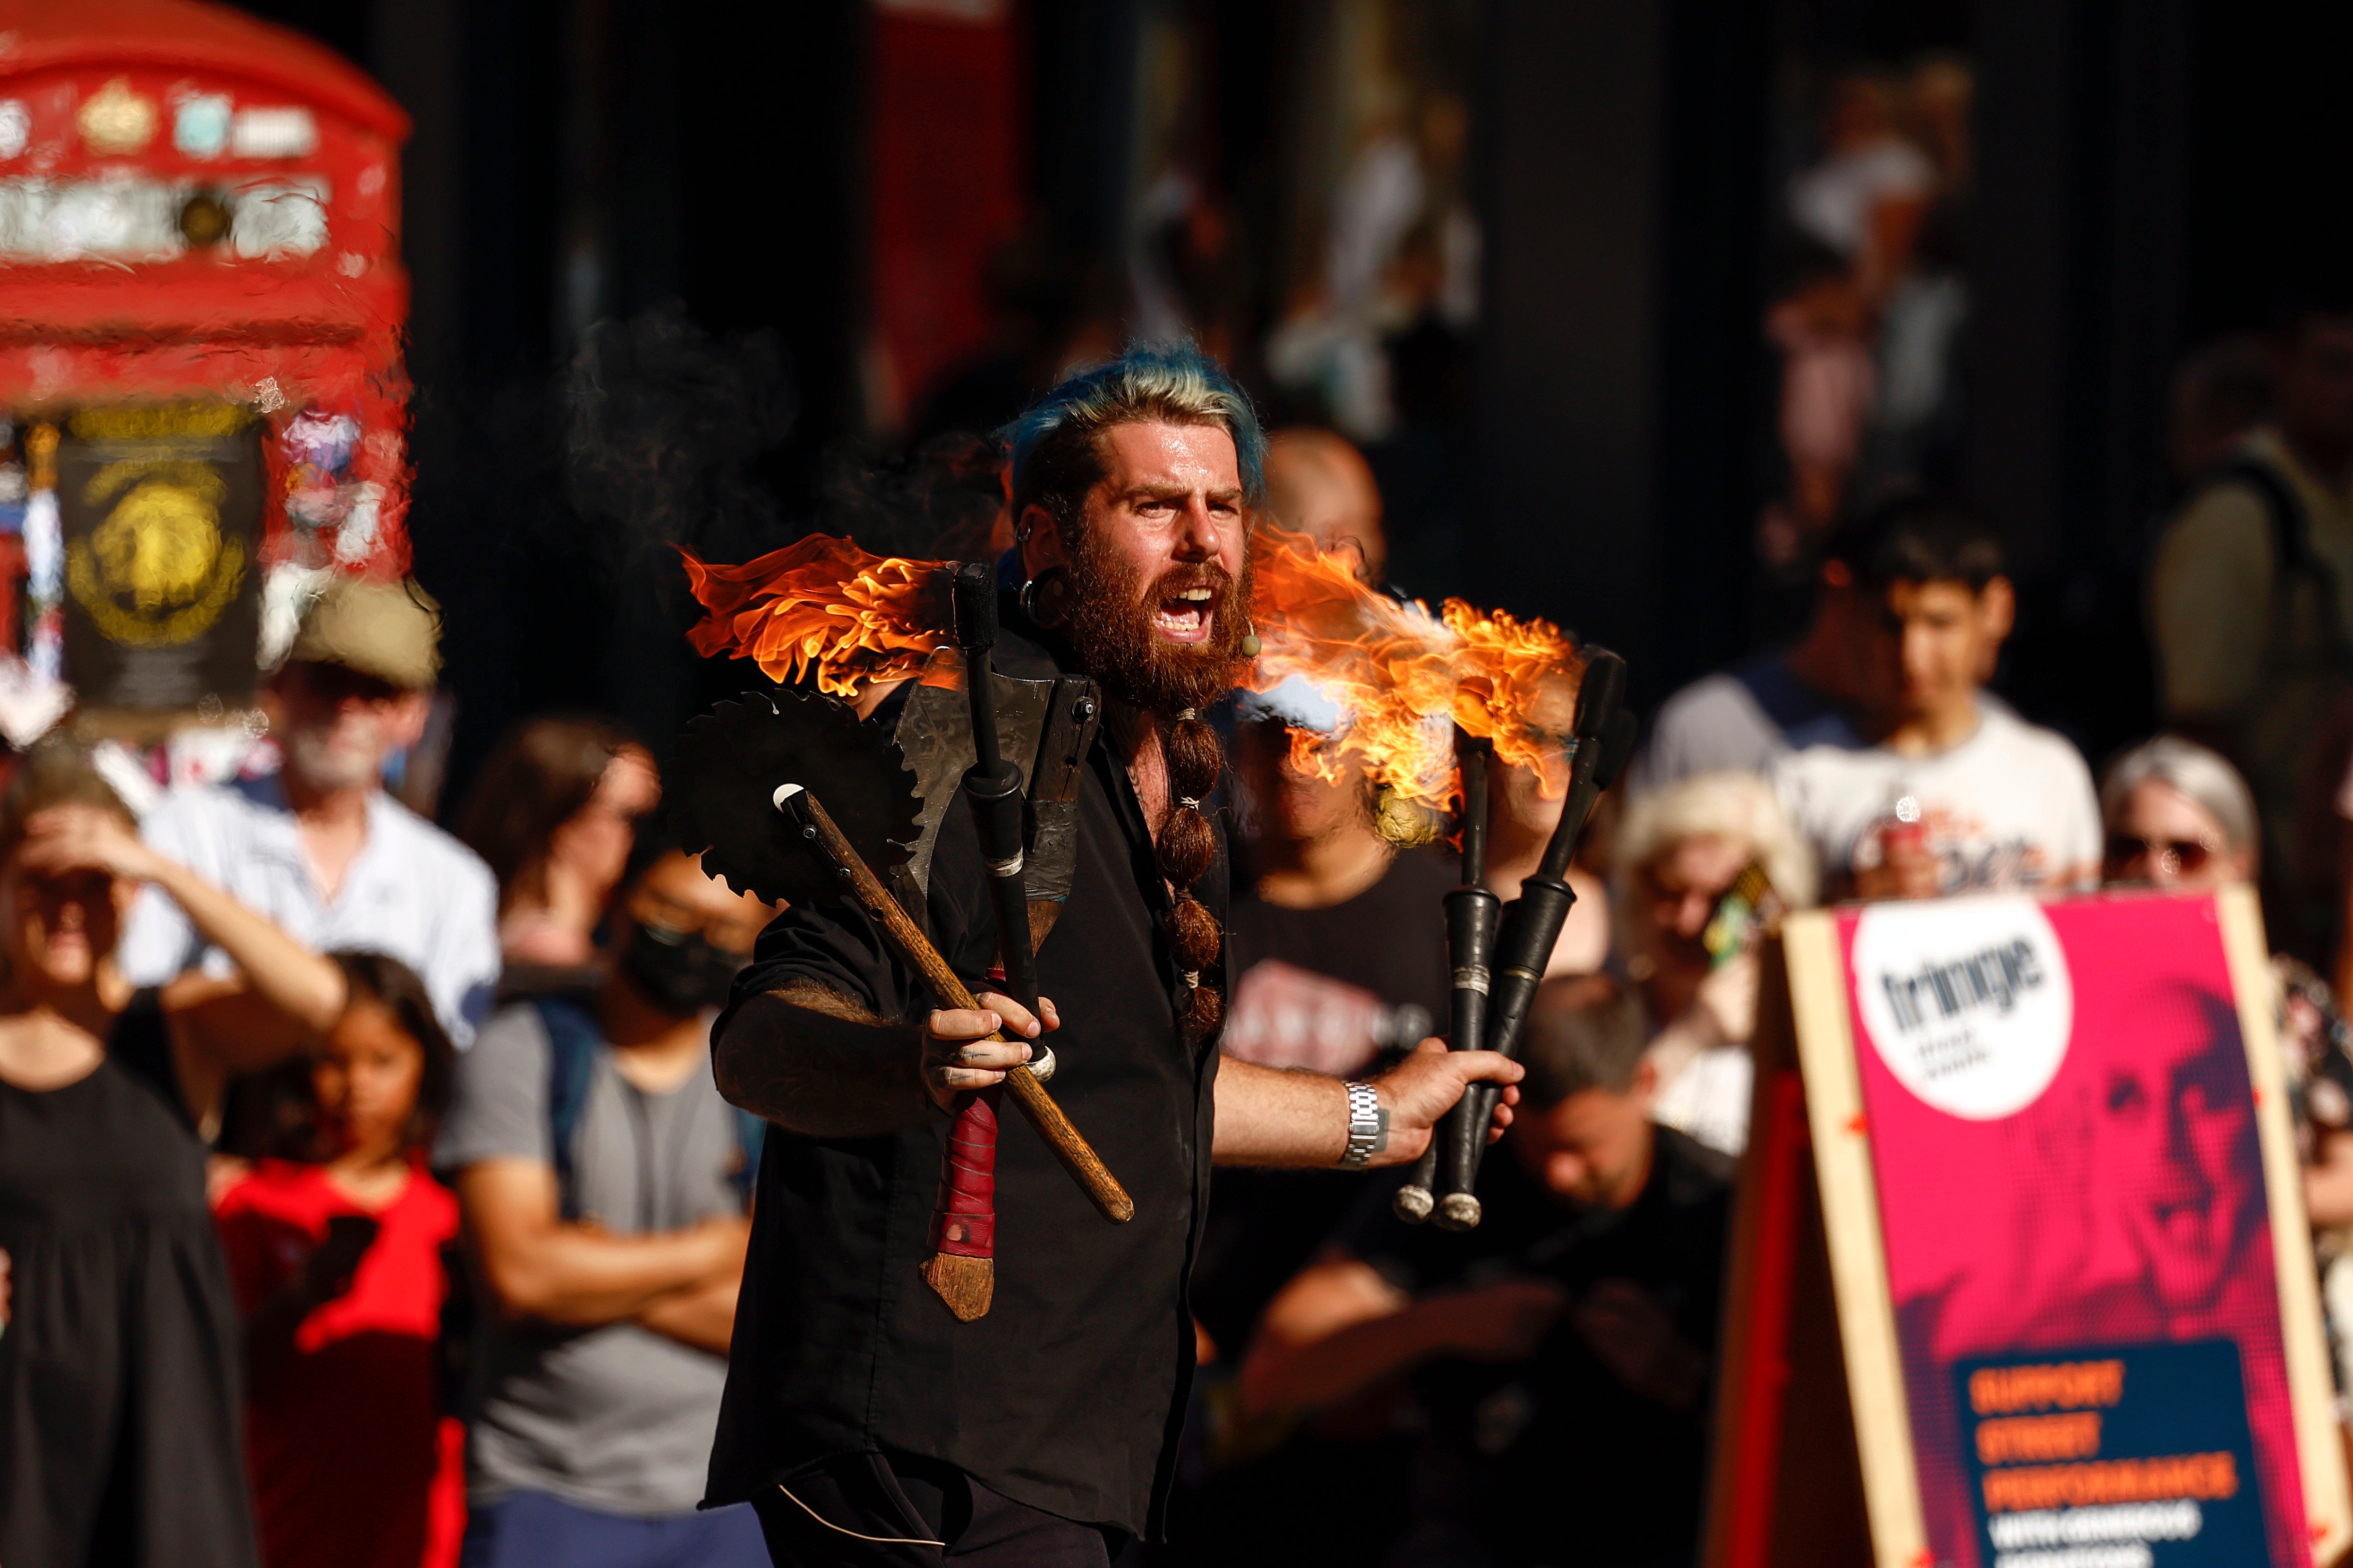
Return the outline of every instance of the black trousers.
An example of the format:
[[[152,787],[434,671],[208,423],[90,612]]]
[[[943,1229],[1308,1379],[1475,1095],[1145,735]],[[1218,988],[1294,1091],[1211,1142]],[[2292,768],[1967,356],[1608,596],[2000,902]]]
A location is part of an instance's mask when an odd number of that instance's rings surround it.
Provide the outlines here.
[[[1108,1568],[1129,1542],[1124,1534],[1071,1521],[1008,1500],[952,1466],[895,1455],[862,1454],[841,1457],[792,1477],[754,1500],[776,1568],[934,1568],[944,1560],[966,1568]]]

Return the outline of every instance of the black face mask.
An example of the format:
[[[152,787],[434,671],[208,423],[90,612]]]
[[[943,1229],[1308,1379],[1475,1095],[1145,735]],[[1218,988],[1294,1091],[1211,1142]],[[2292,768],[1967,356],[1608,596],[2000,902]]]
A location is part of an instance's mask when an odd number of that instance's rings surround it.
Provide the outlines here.
[[[701,934],[631,921],[619,963],[621,970],[652,1003],[664,1011],[683,1017],[723,1005],[728,998],[734,975],[745,963],[742,956],[719,949]]]

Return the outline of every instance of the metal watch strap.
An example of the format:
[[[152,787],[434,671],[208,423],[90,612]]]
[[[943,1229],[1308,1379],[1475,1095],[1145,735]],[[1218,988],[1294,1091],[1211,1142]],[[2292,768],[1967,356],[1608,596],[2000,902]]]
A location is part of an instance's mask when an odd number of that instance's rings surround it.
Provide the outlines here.
[[[1363,1169],[1373,1154],[1387,1148],[1389,1113],[1381,1104],[1374,1087],[1366,1082],[1353,1080],[1345,1082],[1349,1116],[1347,1141],[1338,1167],[1350,1170]]]

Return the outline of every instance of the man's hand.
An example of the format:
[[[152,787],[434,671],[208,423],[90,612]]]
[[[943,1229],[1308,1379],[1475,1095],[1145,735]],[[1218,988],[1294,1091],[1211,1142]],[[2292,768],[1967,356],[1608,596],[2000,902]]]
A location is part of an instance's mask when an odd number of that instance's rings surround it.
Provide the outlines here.
[[[1489,1082],[1504,1085],[1486,1138],[1492,1143],[1512,1121],[1524,1068],[1500,1054],[1487,1051],[1450,1051],[1441,1039],[1425,1038],[1413,1053],[1372,1084],[1390,1116],[1388,1145],[1368,1163],[1375,1167],[1417,1161],[1429,1143],[1432,1128],[1452,1110],[1471,1082]]]
[[[1528,1359],[1569,1306],[1569,1296],[1559,1285],[1546,1279],[1514,1279],[1428,1297],[1409,1310],[1433,1318],[1444,1352],[1472,1361],[1504,1363]]]
[[[982,1005],[976,1009],[944,1009],[932,1012],[924,1025],[922,1072],[925,1091],[943,1110],[953,1110],[956,1095],[1000,1083],[1009,1068],[1030,1060],[1032,1049],[1025,1041],[1059,1029],[1059,1016],[1050,998],[1039,998],[1039,1017],[1009,998],[995,993],[983,993],[975,999]],[[987,1037],[1000,1031],[1011,1038],[995,1041]]]
[[[1874,900],[1933,899],[1941,893],[1942,860],[1927,844],[1925,835],[1915,831],[1883,832],[1879,864],[1857,867],[1854,872],[1854,894],[1859,900]]]
[[[1650,1292],[1630,1280],[1611,1279],[1599,1281],[1572,1312],[1573,1324],[1596,1356],[1629,1389],[1671,1409],[1686,1412],[1695,1406],[1706,1383],[1707,1363],[1704,1354],[1683,1339],[1664,1309]]]

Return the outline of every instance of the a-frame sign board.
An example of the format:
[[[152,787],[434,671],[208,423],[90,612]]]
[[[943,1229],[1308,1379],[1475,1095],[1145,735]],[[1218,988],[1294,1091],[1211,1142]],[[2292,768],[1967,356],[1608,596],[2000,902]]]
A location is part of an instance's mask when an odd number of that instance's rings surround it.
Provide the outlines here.
[[[1751,1138],[1736,1210],[1705,1562],[1715,1568],[2182,1568],[2335,1563],[2353,1541],[2353,1521],[2260,920],[2250,892],[2196,898],[2113,897],[2048,905],[2006,897],[1871,906],[1792,916],[1766,956]]]

